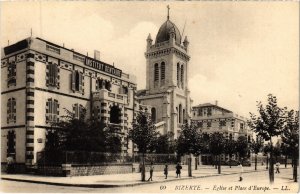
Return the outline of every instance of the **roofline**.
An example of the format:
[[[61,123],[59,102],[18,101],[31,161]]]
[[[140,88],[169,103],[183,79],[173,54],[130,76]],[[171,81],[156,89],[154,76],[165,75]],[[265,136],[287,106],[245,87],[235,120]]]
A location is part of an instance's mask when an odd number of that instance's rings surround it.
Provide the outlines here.
[[[230,110],[219,106],[214,104],[206,105],[200,105],[200,104],[196,106],[191,107],[194,109],[195,108],[211,107],[216,107],[229,112],[232,113],[234,112]]]

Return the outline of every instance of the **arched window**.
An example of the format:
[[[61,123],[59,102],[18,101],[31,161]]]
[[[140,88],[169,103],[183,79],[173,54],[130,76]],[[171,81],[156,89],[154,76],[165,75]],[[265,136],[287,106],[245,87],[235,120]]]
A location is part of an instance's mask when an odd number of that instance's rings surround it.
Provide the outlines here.
[[[181,86],[183,89],[184,85],[184,67],[185,66],[181,65],[181,77],[180,75]]]
[[[165,62],[162,62],[161,65],[161,80],[165,80]]]
[[[151,117],[153,122],[155,123],[156,121],[156,110],[153,106],[153,108],[151,108]]]
[[[180,66],[178,62],[177,64],[177,85],[179,88],[180,82],[179,84],[180,80]]]
[[[180,103],[179,108],[179,123],[182,123],[182,105]]]
[[[117,124],[121,123],[120,117],[121,115],[121,109],[117,106],[112,106],[110,110],[110,123],[114,123]]]
[[[154,69],[154,81],[158,81],[159,79],[159,70],[158,65],[156,62]]]

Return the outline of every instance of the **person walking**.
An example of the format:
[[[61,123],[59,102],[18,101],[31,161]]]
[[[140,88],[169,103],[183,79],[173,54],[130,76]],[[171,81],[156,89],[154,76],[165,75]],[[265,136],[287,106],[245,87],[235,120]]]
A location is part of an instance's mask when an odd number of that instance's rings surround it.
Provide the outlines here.
[[[7,173],[9,174],[14,172],[14,159],[10,154],[7,158]]]
[[[164,170],[165,179],[167,179],[168,173],[168,165],[166,163]]]
[[[280,173],[279,168],[280,168],[280,164],[278,160],[275,165],[276,167],[276,172],[274,173]]]
[[[243,179],[242,174],[243,176],[243,167],[241,163],[238,163],[239,173],[239,181],[242,181]]]
[[[179,164],[181,163],[177,163],[176,167],[176,171],[177,177],[176,178],[180,177],[178,178],[180,178],[182,166]]]
[[[152,179],[153,175],[154,167],[153,168],[153,164],[151,161],[150,168],[150,176],[148,180],[149,182],[150,180],[153,181]]]

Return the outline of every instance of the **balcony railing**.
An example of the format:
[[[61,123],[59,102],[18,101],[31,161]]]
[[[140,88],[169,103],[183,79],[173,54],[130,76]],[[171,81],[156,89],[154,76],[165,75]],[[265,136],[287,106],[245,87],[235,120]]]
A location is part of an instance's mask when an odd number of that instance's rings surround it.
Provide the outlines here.
[[[107,100],[123,104],[127,104],[128,103],[127,96],[126,94],[116,94],[105,89],[102,89],[98,91],[93,93],[93,99],[97,101],[98,100]]]

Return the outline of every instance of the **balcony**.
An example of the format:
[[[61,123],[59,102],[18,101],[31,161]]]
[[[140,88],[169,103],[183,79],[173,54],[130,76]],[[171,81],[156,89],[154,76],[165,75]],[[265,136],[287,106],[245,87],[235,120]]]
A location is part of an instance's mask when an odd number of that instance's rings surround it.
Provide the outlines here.
[[[96,92],[93,92],[93,100],[97,101],[97,100],[101,101],[102,100],[107,100],[115,102],[122,104],[126,104],[128,103],[127,100],[127,95],[123,94],[117,94],[109,91],[105,89],[102,89]]]

